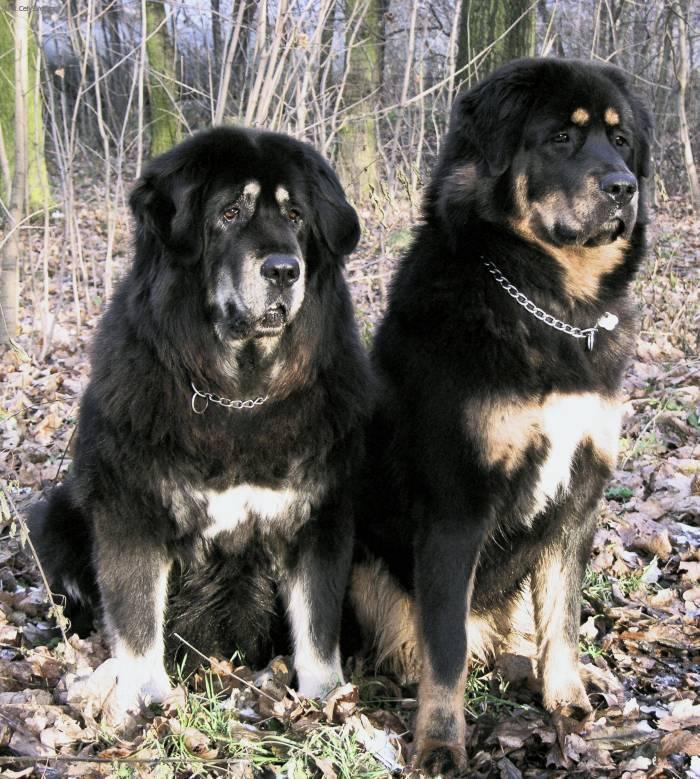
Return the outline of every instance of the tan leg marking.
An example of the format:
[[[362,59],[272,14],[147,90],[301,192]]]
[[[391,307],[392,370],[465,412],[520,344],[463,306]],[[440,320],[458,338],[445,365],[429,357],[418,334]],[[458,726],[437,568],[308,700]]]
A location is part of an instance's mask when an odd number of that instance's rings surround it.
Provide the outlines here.
[[[287,611],[294,647],[294,664],[298,680],[298,691],[307,698],[323,698],[332,690],[344,683],[339,647],[335,646],[332,657],[324,658],[319,655],[314,637],[311,618],[312,611],[309,594],[309,589],[304,575],[293,578],[289,583]]]
[[[415,625],[415,610],[413,598],[402,590],[380,560],[353,566],[350,588],[350,599],[363,632],[372,638],[376,662],[376,667],[397,675],[403,683],[415,683],[420,679],[422,660]],[[468,648],[469,658],[485,663],[492,659],[503,634],[501,624],[489,618],[470,614],[467,623]]]
[[[464,699],[467,671],[466,662],[462,673],[453,687],[438,683],[435,677],[430,659],[426,656],[423,663],[422,677],[419,688],[419,705],[414,732],[414,764],[418,767],[424,767],[429,770],[436,755],[443,751],[456,769],[462,768],[466,765]]]
[[[600,459],[612,468],[616,460],[620,418],[619,398],[605,398],[595,393],[567,394],[553,393],[541,399],[520,399],[471,402],[465,405],[463,422],[466,435],[477,443],[477,448],[486,466],[503,468],[508,475],[522,465],[525,456],[530,447],[548,445],[547,457],[540,467],[539,481],[534,493],[538,510],[542,509],[548,498],[554,498],[559,488],[568,489],[571,463],[579,445],[590,440]]]
[[[159,575],[153,591],[155,627],[151,646],[141,653],[136,653],[116,630],[108,614],[104,615],[105,627],[110,640],[112,655],[115,661],[112,665],[116,672],[116,685],[104,703],[103,713],[104,721],[117,727],[124,723],[129,712],[138,712],[142,706],[147,705],[151,702],[162,702],[172,690],[164,662],[165,646],[163,629],[167,601],[168,579],[172,561],[167,561],[160,565]]]
[[[399,586],[380,560],[374,561],[353,566],[350,587],[350,597],[356,615],[364,633],[372,638],[377,667],[381,667],[395,674],[405,683],[416,682],[420,675],[420,654],[416,639],[414,607],[412,598]]]
[[[579,674],[577,637],[568,636],[566,593],[561,589],[567,586],[561,559],[557,554],[551,554],[541,561],[533,573],[532,582],[532,593],[535,615],[538,649],[538,668],[542,686],[543,704],[548,711],[562,710],[566,712],[577,709],[586,712],[591,711],[591,706]]]

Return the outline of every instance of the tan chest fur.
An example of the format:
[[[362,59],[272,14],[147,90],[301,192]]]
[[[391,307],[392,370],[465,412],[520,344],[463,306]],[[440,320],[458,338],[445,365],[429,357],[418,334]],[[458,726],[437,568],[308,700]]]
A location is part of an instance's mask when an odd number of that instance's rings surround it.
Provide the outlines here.
[[[569,489],[573,459],[580,445],[590,443],[600,459],[612,468],[616,462],[621,412],[619,399],[603,397],[595,393],[569,394],[552,393],[541,399],[481,401],[467,404],[465,411],[466,434],[476,443],[485,467],[502,469],[509,476],[523,465],[527,451],[533,447],[546,449],[546,456],[540,467],[533,494],[534,502],[533,517],[546,507],[547,502],[564,496]]]

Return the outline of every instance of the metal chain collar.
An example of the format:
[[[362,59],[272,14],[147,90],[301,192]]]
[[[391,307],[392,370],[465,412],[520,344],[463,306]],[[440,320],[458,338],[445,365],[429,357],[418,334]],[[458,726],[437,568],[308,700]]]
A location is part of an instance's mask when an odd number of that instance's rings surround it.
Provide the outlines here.
[[[595,326],[583,329],[575,327],[560,320],[538,307],[526,296],[515,287],[501,272],[494,263],[488,261],[482,256],[481,258],[485,266],[500,286],[519,304],[536,318],[552,328],[578,339],[585,338],[588,351],[592,350],[595,342],[595,338],[599,328],[610,331],[614,330],[619,321],[617,316],[607,311],[599,318]]]
[[[267,401],[269,396],[259,397],[255,399],[237,400],[216,396],[208,392],[203,392],[197,389],[193,382],[191,382],[193,392],[191,402],[191,406],[194,413],[201,415],[206,411],[210,402],[226,408],[238,410],[245,409],[251,409],[262,404]],[[204,398],[204,404],[201,408],[197,408],[197,398]]]

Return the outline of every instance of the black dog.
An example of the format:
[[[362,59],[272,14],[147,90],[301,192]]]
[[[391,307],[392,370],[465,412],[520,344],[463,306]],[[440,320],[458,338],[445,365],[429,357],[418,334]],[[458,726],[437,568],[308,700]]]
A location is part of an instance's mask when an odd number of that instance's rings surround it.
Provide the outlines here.
[[[468,654],[484,657],[499,647],[528,602],[532,608],[544,704],[549,711],[591,710],[577,665],[581,583],[594,532],[596,507],[615,461],[619,426],[618,391],[636,327],[627,295],[630,283],[643,255],[645,212],[640,178],[649,176],[650,115],[619,70],[607,66],[551,59],[514,61],[457,100],[442,154],[424,203],[424,221],[394,281],[388,313],[375,342],[374,359],[381,385],[381,399],[373,424],[358,534],[362,543],[353,577],[352,597],[357,615],[376,645],[377,654],[410,677],[422,663],[414,761],[431,773],[459,769],[465,765],[463,695]]]
[[[91,380],[83,398],[71,477],[33,517],[33,531],[53,586],[67,597],[69,614],[83,630],[98,607],[120,669],[110,717],[118,722],[146,696],[159,700],[170,690],[164,663],[164,624],[183,634],[204,653],[244,651],[249,662],[264,662],[287,611],[300,692],[317,697],[342,682],[338,640],[341,607],[352,555],[352,508],[348,493],[349,476],[361,452],[368,376],[341,267],[360,237],[357,217],[329,165],[307,145],[273,133],[220,128],[198,134],[150,163],[130,198],[137,223],[136,258],[102,320],[95,341]]]

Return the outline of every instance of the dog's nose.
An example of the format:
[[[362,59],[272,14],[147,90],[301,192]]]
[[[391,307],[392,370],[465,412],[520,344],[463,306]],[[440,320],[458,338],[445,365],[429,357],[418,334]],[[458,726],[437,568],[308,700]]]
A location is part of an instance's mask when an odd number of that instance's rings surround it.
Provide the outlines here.
[[[600,185],[601,189],[619,206],[623,206],[630,202],[637,190],[637,183],[635,177],[629,173],[616,172],[608,174],[602,178]]]
[[[300,273],[300,267],[299,262],[296,257],[288,255],[274,254],[267,257],[261,268],[261,275],[271,283],[281,288],[285,288],[291,286],[299,279]]]

